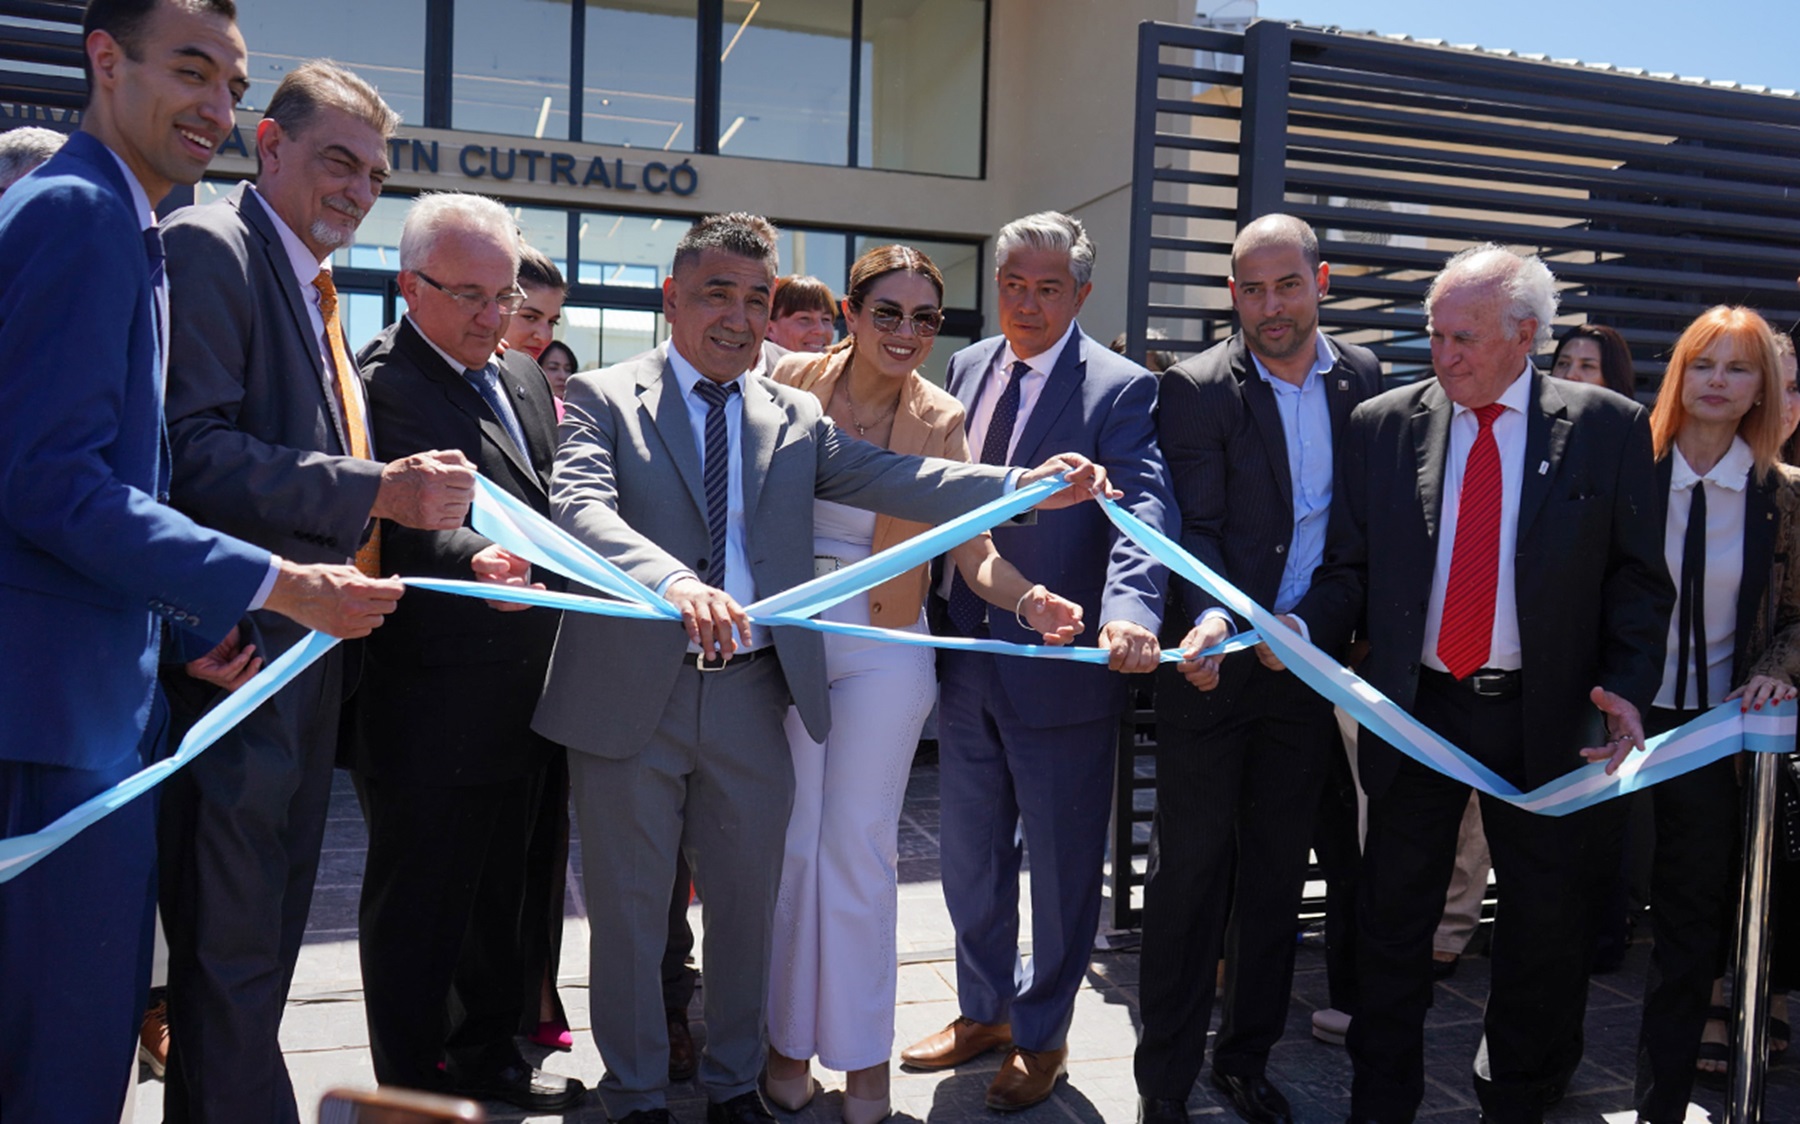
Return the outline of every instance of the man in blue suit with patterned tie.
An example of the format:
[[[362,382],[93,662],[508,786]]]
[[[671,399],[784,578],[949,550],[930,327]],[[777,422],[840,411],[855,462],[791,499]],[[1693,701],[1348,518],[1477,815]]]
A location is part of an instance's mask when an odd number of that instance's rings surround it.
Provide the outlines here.
[[[902,1062],[917,1069],[947,1069],[1011,1042],[985,1103],[1000,1112],[1022,1109],[1048,1099],[1065,1067],[1067,1029],[1096,931],[1119,723],[1128,703],[1127,680],[1095,666],[947,651],[940,660],[941,851],[945,898],[956,933],[960,1018],[902,1052]],[[979,342],[950,358],[947,386],[966,406],[969,443],[985,464],[1031,464],[1047,450],[1070,449],[1104,466],[1132,513],[1153,527],[1170,529],[1175,509],[1153,422],[1158,383],[1150,373],[1086,335],[1074,319],[1088,293],[1095,246],[1077,219],[1048,211],[1016,220],[999,231],[995,252],[1002,337]],[[1117,533],[1097,506],[1041,514],[1034,525],[995,527],[993,538],[1005,557],[1083,606],[1085,619],[1100,622],[1096,645],[1110,650],[1112,671],[1146,672],[1155,668],[1166,572],[1143,549]],[[1005,612],[991,613],[954,576],[941,584],[930,609],[934,632],[1033,643],[1029,629]],[[1028,975],[1017,978],[1019,877],[1024,849],[1031,851],[1033,947]]]
[[[165,505],[169,464],[161,416],[167,299],[153,206],[177,183],[196,183],[233,123],[233,107],[247,85],[245,49],[230,0],[93,0],[83,22],[91,93],[81,129],[54,159],[7,191],[0,203],[0,621],[0,837],[32,833],[141,768],[158,754],[167,716],[155,679],[163,627],[174,626],[201,653],[195,672],[233,680],[234,627],[249,606],[266,607],[337,635],[365,635],[398,600],[399,584],[364,579],[350,566],[299,566],[196,524]],[[0,1120],[106,1122],[119,1119],[147,987],[155,862],[153,801],[140,799],[114,812],[0,888]]]

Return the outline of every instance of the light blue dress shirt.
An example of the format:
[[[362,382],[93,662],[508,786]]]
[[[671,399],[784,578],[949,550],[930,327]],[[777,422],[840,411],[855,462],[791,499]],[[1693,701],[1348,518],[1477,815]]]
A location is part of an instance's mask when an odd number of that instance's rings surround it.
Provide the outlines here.
[[[1325,379],[1338,360],[1324,334],[1315,332],[1316,356],[1314,365],[1299,386],[1273,376],[1253,352],[1251,356],[1257,372],[1274,393],[1285,440],[1293,501],[1293,531],[1274,607],[1278,614],[1290,613],[1309,589],[1314,571],[1322,561],[1333,486],[1331,417]]]

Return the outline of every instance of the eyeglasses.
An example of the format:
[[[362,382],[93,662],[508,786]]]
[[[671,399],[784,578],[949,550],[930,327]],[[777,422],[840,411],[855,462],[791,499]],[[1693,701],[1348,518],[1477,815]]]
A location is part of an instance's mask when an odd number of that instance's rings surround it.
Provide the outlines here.
[[[477,293],[465,293],[452,290],[420,270],[414,270],[414,274],[429,285],[458,302],[470,317],[481,315],[491,303],[503,314],[514,314],[523,304],[527,294],[516,288],[499,296],[491,297]]]
[[[882,333],[897,333],[903,321],[910,321],[917,335],[924,338],[935,337],[944,325],[944,314],[938,309],[919,309],[909,315],[896,305],[874,305],[869,311],[874,327]]]

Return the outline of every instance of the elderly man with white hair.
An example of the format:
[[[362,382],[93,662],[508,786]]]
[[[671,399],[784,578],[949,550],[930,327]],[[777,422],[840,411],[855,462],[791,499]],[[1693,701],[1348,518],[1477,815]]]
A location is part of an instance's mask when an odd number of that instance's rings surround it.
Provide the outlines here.
[[[1434,280],[1425,299],[1435,378],[1382,394],[1356,409],[1343,435],[1326,558],[1295,614],[1309,625],[1313,641],[1331,651],[1365,618],[1369,652],[1359,674],[1420,720],[1521,790],[1541,785],[1583,765],[1583,747],[1642,743],[1641,713],[1658,689],[1672,590],[1663,559],[1647,416],[1639,405],[1615,394],[1545,377],[1530,362],[1556,314],[1555,281],[1541,261],[1486,244],[1456,254]],[[1540,1121],[1579,1063],[1592,939],[1587,901],[1618,869],[1619,809],[1608,804],[1559,818],[1537,816],[1483,795],[1481,814],[1504,893],[1493,942],[1492,987],[1473,1079],[1485,1121]],[[1365,731],[1359,743],[1360,775],[1371,802],[1358,907],[1358,1008],[1346,1041],[1354,1062],[1352,1121],[1410,1121],[1424,1096],[1423,1026],[1432,991],[1431,940],[1447,887],[1468,786],[1431,771]]]
[[[60,150],[65,138],[59,133],[42,127],[26,126],[0,133],[0,194],[34,170]]]
[[[586,1092],[580,1081],[536,1069],[523,1059],[514,1039],[526,997],[519,922],[528,876],[528,848],[549,763],[563,748],[529,729],[561,615],[545,607],[500,613],[472,599],[425,595],[406,604],[386,642],[368,647],[350,724],[350,757],[370,834],[358,924],[373,1065],[379,1082],[501,1100],[532,1112],[564,1112]],[[524,296],[517,283],[521,246],[513,219],[499,202],[454,192],[422,196],[408,210],[401,233],[399,286],[408,310],[363,353],[375,440],[386,456],[443,448],[461,451],[485,478],[546,517],[556,439],[556,410],[546,380],[526,351],[499,346]],[[384,566],[406,575],[524,580],[527,565],[472,530],[424,531],[383,523]],[[561,589],[556,575],[535,576]]]

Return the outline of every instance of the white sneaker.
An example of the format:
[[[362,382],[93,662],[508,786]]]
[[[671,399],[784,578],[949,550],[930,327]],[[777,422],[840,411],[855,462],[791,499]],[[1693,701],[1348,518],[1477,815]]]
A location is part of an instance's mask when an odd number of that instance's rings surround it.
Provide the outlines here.
[[[1313,1012],[1311,1019],[1313,1038],[1328,1044],[1340,1046],[1344,1045],[1352,1016],[1333,1008],[1327,1008]]]

